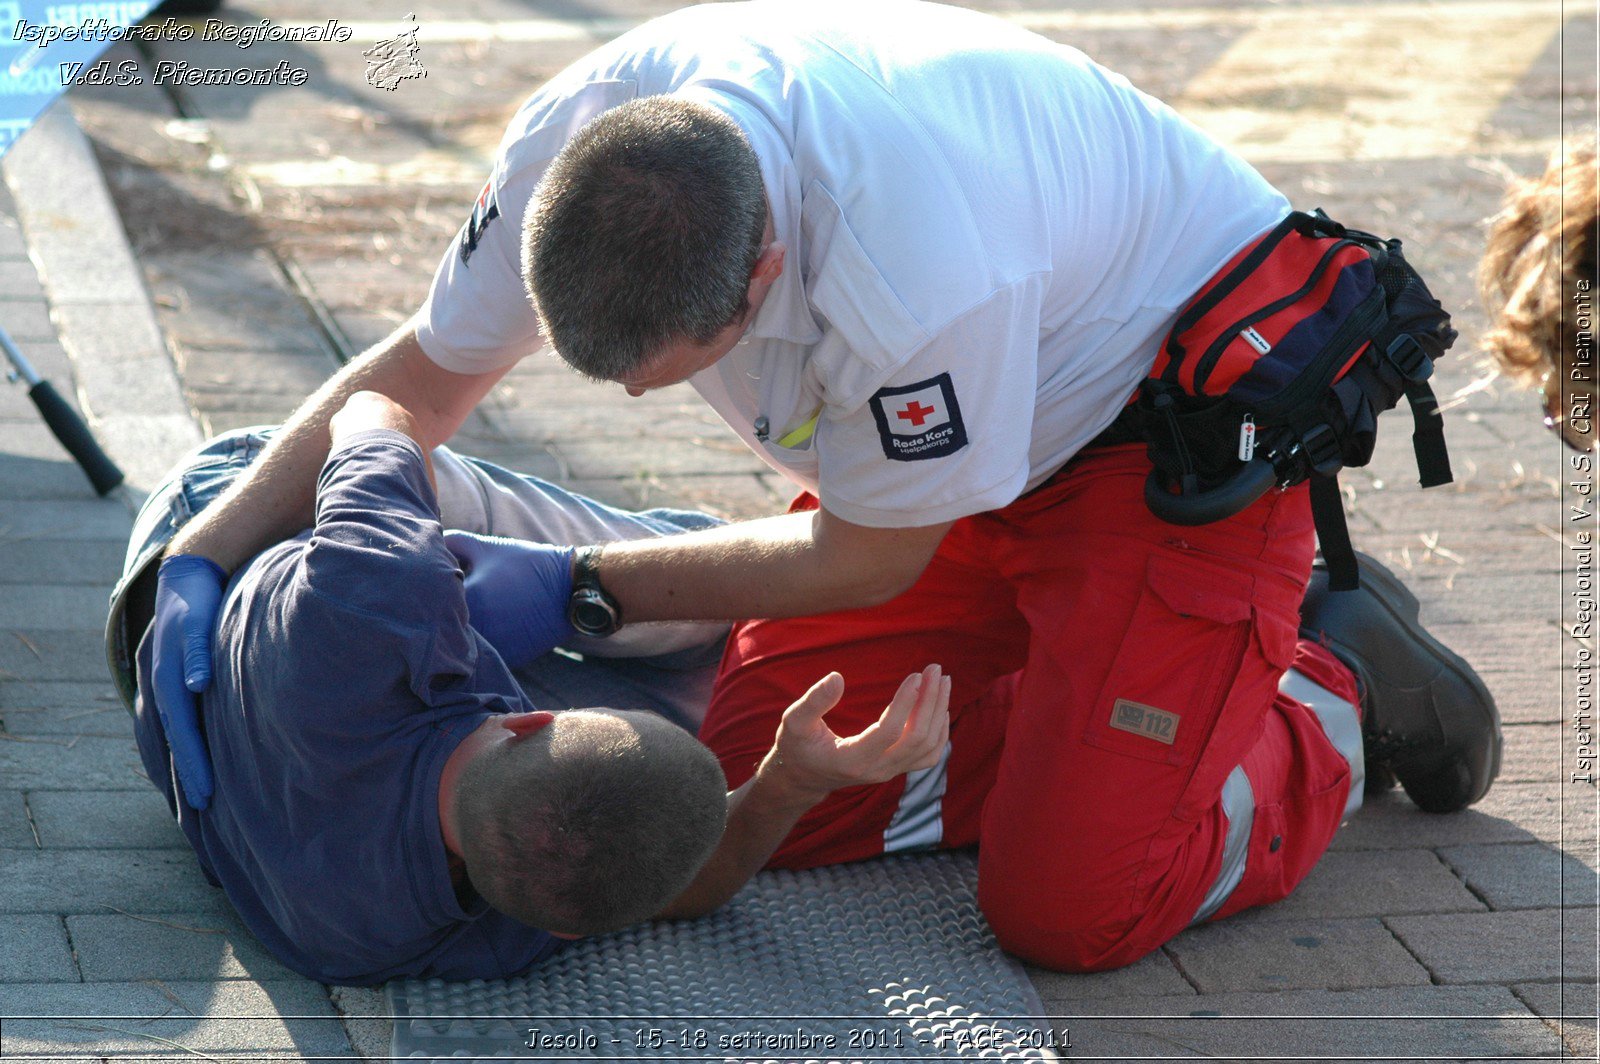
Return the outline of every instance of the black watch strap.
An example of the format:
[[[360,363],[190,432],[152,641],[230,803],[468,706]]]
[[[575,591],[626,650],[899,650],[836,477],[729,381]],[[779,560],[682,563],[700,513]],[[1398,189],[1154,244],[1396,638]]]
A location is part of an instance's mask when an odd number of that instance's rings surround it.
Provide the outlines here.
[[[573,586],[575,590],[579,588],[591,588],[603,591],[599,578],[599,559],[602,547],[598,545],[578,547],[574,554],[573,567]]]
[[[573,561],[573,588],[568,607],[568,620],[579,633],[590,636],[603,637],[613,634],[622,624],[620,604],[600,585],[599,560],[603,548],[599,546],[586,546],[577,549]]]

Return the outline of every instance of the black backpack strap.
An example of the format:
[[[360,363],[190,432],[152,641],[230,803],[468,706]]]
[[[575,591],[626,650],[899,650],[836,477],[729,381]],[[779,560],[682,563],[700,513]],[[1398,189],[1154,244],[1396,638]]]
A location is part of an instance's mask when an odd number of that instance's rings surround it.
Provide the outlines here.
[[[1438,400],[1427,380],[1432,376],[1434,355],[1413,334],[1395,332],[1392,322],[1377,339],[1388,360],[1405,380],[1404,389],[1414,420],[1413,445],[1421,487],[1427,488],[1449,483],[1453,480]]]
[[[1359,581],[1357,564],[1344,513],[1342,500],[1336,475],[1326,476],[1314,474],[1310,477],[1310,502],[1319,545],[1327,568],[1330,591],[1356,590]]]
[[[1424,381],[1407,382],[1406,394],[1414,419],[1413,445],[1422,488],[1428,488],[1452,482],[1453,477],[1443,429],[1443,418],[1438,409],[1438,401],[1430,385]]]

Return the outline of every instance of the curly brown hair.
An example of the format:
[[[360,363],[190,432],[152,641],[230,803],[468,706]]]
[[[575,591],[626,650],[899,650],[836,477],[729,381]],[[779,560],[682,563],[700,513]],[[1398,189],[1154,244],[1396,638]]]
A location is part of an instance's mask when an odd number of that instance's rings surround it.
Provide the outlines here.
[[[1491,325],[1482,342],[1504,373],[1521,383],[1537,386],[1559,370],[1562,379],[1594,381],[1592,366],[1580,377],[1572,376],[1579,332],[1588,331],[1587,349],[1593,358],[1592,306],[1577,307],[1575,297],[1594,292],[1596,276],[1597,167],[1594,147],[1576,146],[1554,156],[1542,177],[1515,182],[1508,190],[1501,212],[1491,219],[1486,252],[1480,267],[1479,285]]]

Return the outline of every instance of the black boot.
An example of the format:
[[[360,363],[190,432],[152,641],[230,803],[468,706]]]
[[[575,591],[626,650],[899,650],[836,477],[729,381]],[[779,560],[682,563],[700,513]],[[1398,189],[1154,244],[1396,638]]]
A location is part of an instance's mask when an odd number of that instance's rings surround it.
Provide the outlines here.
[[[1363,713],[1364,751],[1369,781],[1397,780],[1418,807],[1431,812],[1456,812],[1484,796],[1499,771],[1502,741],[1498,713],[1492,696],[1467,662],[1429,635],[1419,622],[1419,603],[1392,572],[1368,555],[1357,552],[1361,587],[1349,592],[1328,592],[1328,575],[1319,555],[1302,609],[1301,637],[1324,645],[1356,675]]]

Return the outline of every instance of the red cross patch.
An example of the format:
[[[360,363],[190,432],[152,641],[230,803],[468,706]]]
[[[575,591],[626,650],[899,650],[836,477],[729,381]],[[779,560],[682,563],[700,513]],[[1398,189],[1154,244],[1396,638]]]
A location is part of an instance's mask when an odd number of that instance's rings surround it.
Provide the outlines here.
[[[870,403],[886,458],[899,461],[913,461],[938,457],[963,448],[968,442],[950,374],[945,372],[931,379],[904,386],[882,388],[871,397]]]

